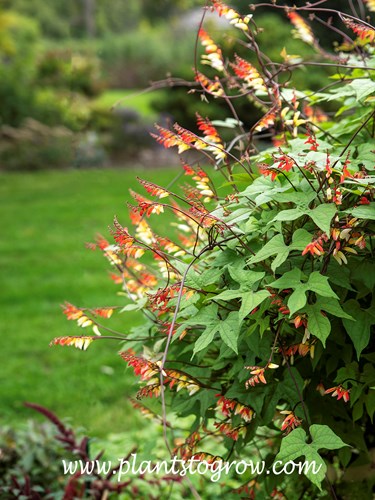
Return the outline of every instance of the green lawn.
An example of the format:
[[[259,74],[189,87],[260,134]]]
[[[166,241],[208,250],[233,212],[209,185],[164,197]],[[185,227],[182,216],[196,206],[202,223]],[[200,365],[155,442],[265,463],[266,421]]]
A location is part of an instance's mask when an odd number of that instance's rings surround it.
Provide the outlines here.
[[[123,224],[129,223],[125,201],[129,199],[128,188],[137,185],[135,174],[166,186],[175,175],[174,170],[140,171],[106,170],[94,170],[48,171],[44,172],[0,175],[0,195],[2,229],[0,242],[1,268],[1,337],[0,362],[2,374],[0,388],[0,424],[18,424],[35,414],[23,407],[23,401],[32,401],[46,406],[63,418],[70,417],[75,426],[85,427],[91,435],[105,435],[108,431],[120,432],[139,425],[126,397],[134,394],[137,388],[132,386],[133,378],[117,354],[121,346],[113,341],[94,343],[85,353],[70,347],[48,347],[50,340],[56,336],[84,333],[72,322],[68,322],[61,312],[60,305],[65,299],[79,306],[97,306],[122,304],[122,298],[116,295],[118,288],[108,277],[109,265],[99,252],[94,252],[85,248],[84,243],[93,240],[98,232],[108,236],[108,228],[115,213]],[[135,313],[121,316],[125,330],[140,319]]]
[[[122,107],[131,108],[135,110],[144,118],[152,120],[156,119],[157,115],[151,106],[151,102],[158,96],[160,96],[160,93],[166,91],[162,90],[148,92],[137,89],[108,89],[95,100],[95,105],[108,109],[115,107]]]

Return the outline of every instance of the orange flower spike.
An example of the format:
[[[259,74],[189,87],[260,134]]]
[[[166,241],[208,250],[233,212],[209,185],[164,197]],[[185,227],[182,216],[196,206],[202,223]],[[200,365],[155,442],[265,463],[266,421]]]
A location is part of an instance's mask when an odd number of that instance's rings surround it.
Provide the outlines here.
[[[329,117],[320,108],[316,107],[312,107],[304,103],[303,106],[303,111],[304,115],[308,118],[309,121],[315,124],[328,121]]]
[[[234,413],[236,415],[240,415],[240,416],[244,421],[248,423],[249,422],[253,419],[255,413],[253,409],[249,407],[243,405],[239,403],[237,403]]]
[[[111,272],[110,277],[114,282],[116,284],[122,284],[123,282],[123,277],[120,275],[114,274],[116,273],[112,273]]]
[[[362,235],[354,242],[355,246],[357,246],[362,249],[366,248],[366,241],[363,235]]]
[[[291,431],[302,424],[302,420],[297,417],[292,411],[285,410],[280,412],[282,414],[288,415],[287,416],[284,420],[281,427],[281,431],[286,431],[286,434],[290,433]]]
[[[331,231],[331,235],[333,240],[336,241],[339,239],[340,235],[340,229],[338,228],[332,228]]]
[[[307,134],[306,132],[307,140],[303,143],[306,144],[310,144],[310,150],[313,151],[317,151],[319,146],[319,144],[318,144],[315,136],[307,126]]]
[[[370,42],[368,43],[373,43],[375,38],[375,30],[365,24],[359,23],[352,20],[343,16],[341,16],[342,21],[343,21],[347,28],[351,29],[361,40],[366,40],[366,39]]]
[[[359,204],[362,205],[366,205],[370,204],[370,203],[369,199],[365,196],[362,196],[359,201]]]
[[[274,181],[276,178],[278,174],[277,170],[264,163],[265,164],[260,164],[259,163],[258,168],[260,172],[263,176],[270,176],[272,181]]]
[[[141,216],[145,215],[149,217],[153,214],[159,215],[159,214],[164,212],[164,208],[162,204],[145,202],[141,202],[139,205],[140,211],[141,212],[139,212]]]
[[[77,320],[84,315],[83,311],[72,304],[66,302],[63,307],[64,307],[63,313],[65,314],[68,320]]]
[[[276,111],[273,109],[268,112],[259,120],[254,128],[254,132],[260,132],[269,128],[275,124],[276,116]]]
[[[110,244],[105,238],[100,235],[98,235],[96,239],[96,243],[88,243],[87,242],[86,247],[92,250],[95,250],[97,247],[101,250],[106,250],[104,249],[110,245]]]
[[[326,178],[328,178],[330,177],[332,173],[331,162],[329,153],[327,153],[326,163],[325,167],[326,173]]]
[[[344,163],[342,173],[340,177],[340,183],[345,182],[343,181],[347,178],[353,178],[353,176],[348,170],[348,166],[350,163],[349,159],[350,151],[349,151],[347,155],[346,159]]]
[[[145,286],[148,288],[152,288],[157,285],[158,281],[155,275],[154,275],[150,273],[143,272],[140,276],[140,280],[144,286]]]
[[[190,379],[176,370],[167,370],[166,373],[167,377],[166,381],[167,385],[168,383],[171,390],[177,383],[176,392],[180,391],[182,389],[186,389],[191,396],[196,392],[200,390],[200,386],[194,381]]]
[[[128,257],[133,257],[131,258],[137,259],[143,256],[145,252],[144,248],[132,246],[134,247],[130,248],[124,250],[124,254]]]
[[[50,347],[54,345],[67,346],[73,346],[79,349],[83,350],[87,350],[88,346],[92,343],[95,338],[90,336],[79,336],[72,337],[69,336],[65,337],[58,337],[54,339],[53,340],[50,344]]]
[[[252,377],[246,381],[245,386],[247,388],[250,386],[254,387],[256,384],[260,383],[267,384],[267,382],[264,375],[265,369],[258,366],[249,366],[244,368],[251,370],[250,373],[254,376]]]
[[[225,423],[215,422],[214,425],[218,430],[220,432],[224,434],[228,437],[229,437],[235,441],[239,439],[240,435],[245,435],[246,433],[246,427],[244,426],[239,426],[234,428],[233,426],[228,423]]]
[[[220,396],[220,397],[217,403],[217,408],[220,409],[224,416],[229,417],[231,413],[234,409],[236,405],[236,401],[232,399],[225,398],[225,397],[220,395],[221,394],[216,394],[217,397]]]
[[[196,71],[195,77],[195,81],[197,81],[201,85],[204,90],[214,96],[215,98],[224,95],[224,91],[220,83],[219,79],[215,76],[215,81],[210,80],[210,79],[200,72]]]
[[[235,63],[231,63],[231,67],[232,67],[236,75],[247,83],[249,87],[255,90],[266,92],[267,90],[264,80],[259,73],[255,67],[250,63],[239,56],[235,55]]]
[[[138,182],[145,188],[147,192],[153,196],[157,197],[160,199],[166,197],[167,197],[171,194],[168,191],[153,183],[139,178],[138,176],[137,178]]]
[[[219,220],[215,217],[210,215],[210,214],[205,208],[196,206],[192,206],[189,211],[190,213],[197,221],[202,227],[211,227],[217,224]]]
[[[184,163],[183,168],[185,172],[185,176],[186,175],[192,176],[196,174],[196,171],[189,165]]]
[[[350,397],[350,389],[345,389],[340,383],[340,385],[327,389],[324,394],[326,395],[328,394],[332,394],[332,397],[337,397],[337,400],[343,399],[345,403],[349,401]]]
[[[202,46],[204,46],[207,53],[215,52],[219,50],[220,50],[216,44],[213,40],[204,29],[201,28],[198,34],[199,37],[201,41]]]
[[[139,400],[145,397],[154,397],[152,396],[159,397],[160,395],[161,390],[160,383],[158,382],[153,382],[155,383],[148,384],[142,388],[137,392],[136,397]]]
[[[306,246],[302,253],[302,255],[307,255],[305,254],[309,253],[314,256],[315,255],[321,256],[324,252],[323,248],[318,244],[316,242],[312,242]]]
[[[293,167],[295,163],[293,159],[286,155],[283,155],[278,158],[275,158],[276,162],[278,162],[277,168],[283,171],[290,171]]]
[[[300,316],[296,316],[296,317],[293,322],[294,322],[294,324],[295,328],[299,328],[303,323],[303,318]]]
[[[375,12],[375,0],[364,0],[364,1],[366,5],[369,10],[369,11],[374,12]]]
[[[287,15],[291,22],[295,28],[294,32],[295,38],[298,38],[310,45],[315,45],[315,40],[312,31],[310,27],[300,15],[295,12],[289,12]]]
[[[342,203],[342,192],[339,188],[335,188],[334,191],[333,198],[333,202],[337,205],[341,205]]]
[[[270,497],[274,500],[287,500],[287,498],[282,491],[280,491],[275,487],[272,491],[270,495]]]
[[[119,353],[122,358],[127,362],[128,366],[133,366],[134,374],[141,377],[141,380],[149,379],[160,372],[158,365],[141,357],[137,357],[132,350],[127,350],[129,351]]]
[[[253,15],[241,16],[240,17],[239,13],[232,8],[229,8],[225,3],[220,0],[211,0],[213,7],[217,12],[219,16],[223,16],[233,25],[243,31],[248,31],[248,24]]]
[[[114,309],[112,308],[97,308],[99,309],[94,309],[93,312],[94,314],[102,317],[108,319],[111,317],[114,311]]]
[[[198,35],[202,45],[205,49],[206,54],[202,56],[201,60],[202,64],[205,64],[210,66],[218,71],[224,71],[224,62],[222,52],[220,48],[216,44],[211,37],[207,34],[205,30],[201,28],[199,31]]]
[[[155,127],[158,131],[159,135],[151,133],[151,136],[155,138],[157,142],[163,145],[166,149],[176,146],[178,147],[178,153],[180,154],[186,150],[190,149],[190,143],[186,139],[184,140],[177,134],[169,130],[159,126],[160,125],[155,125]]]
[[[316,389],[320,394],[321,396],[325,395],[325,388],[322,382],[321,382],[317,385]]]
[[[192,147],[193,147],[198,150],[206,149],[209,146],[204,142],[196,135],[190,131],[180,126],[179,124],[175,123],[174,128],[178,134],[178,136],[182,142],[182,143],[186,145],[188,149]]]
[[[305,247],[306,248],[302,251],[302,255],[307,255],[305,254],[309,253],[313,256],[319,256],[324,255],[325,251],[323,247],[324,242],[328,242],[328,238],[326,234],[324,232],[324,234],[315,239]]]
[[[213,143],[222,144],[222,141],[216,129],[208,118],[203,119],[198,113],[196,113],[198,130],[201,130],[208,141]]]
[[[298,353],[302,356],[304,357],[305,356],[309,353],[311,346],[309,344],[305,343],[306,344],[300,343],[302,344],[298,344]]]
[[[115,240],[121,247],[125,248],[129,248],[133,245],[134,241],[134,238],[129,234],[128,230],[119,223],[116,217],[114,219],[114,226],[116,230],[113,235]]]

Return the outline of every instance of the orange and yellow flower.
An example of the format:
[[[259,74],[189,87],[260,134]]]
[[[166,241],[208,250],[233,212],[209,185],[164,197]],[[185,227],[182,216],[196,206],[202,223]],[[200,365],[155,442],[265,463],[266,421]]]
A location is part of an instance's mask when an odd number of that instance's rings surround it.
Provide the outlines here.
[[[219,432],[224,434],[228,437],[229,437],[235,441],[237,441],[242,434],[243,438],[246,434],[246,426],[243,425],[241,426],[234,427],[230,424],[225,422],[221,423],[219,422],[215,422],[214,425],[218,430]]]
[[[258,91],[266,92],[267,90],[264,79],[261,76],[255,67],[250,63],[239,56],[235,55],[235,63],[231,63],[231,67],[232,67],[236,75],[247,83],[248,87]]]
[[[339,385],[325,390],[324,394],[326,395],[328,394],[332,394],[332,397],[337,397],[337,400],[343,399],[345,403],[349,401],[350,397],[350,389],[345,389],[341,384]]]
[[[314,45],[315,41],[311,28],[301,16],[295,12],[289,12],[287,15],[291,22],[295,26],[294,35],[295,37],[300,39],[306,43],[310,45]]]
[[[281,427],[281,431],[285,431],[285,434],[289,434],[292,430],[296,428],[302,424],[302,420],[295,415],[293,411],[284,410],[280,412],[280,413],[284,415],[287,415],[283,422],[282,423]]]
[[[214,41],[202,27],[198,33],[198,35],[202,45],[205,49],[205,53],[201,59],[202,64],[208,65],[220,72],[224,71],[224,61],[221,49],[218,46]]]
[[[86,350],[91,343],[95,340],[95,337],[89,336],[66,336],[64,337],[58,337],[53,340],[50,344],[50,346],[54,345],[67,346],[74,346],[74,347],[82,350]]]
[[[213,7],[217,12],[219,16],[223,16],[233,25],[237,28],[241,29],[243,31],[248,31],[248,26],[249,22],[253,15],[242,16],[236,11],[232,8],[228,7],[225,3],[220,0],[211,0]]]
[[[196,71],[195,77],[195,81],[197,81],[201,85],[204,90],[215,97],[219,97],[223,95],[224,91],[218,78],[219,77],[215,77],[215,81],[212,80],[207,77],[202,73],[198,71]]]

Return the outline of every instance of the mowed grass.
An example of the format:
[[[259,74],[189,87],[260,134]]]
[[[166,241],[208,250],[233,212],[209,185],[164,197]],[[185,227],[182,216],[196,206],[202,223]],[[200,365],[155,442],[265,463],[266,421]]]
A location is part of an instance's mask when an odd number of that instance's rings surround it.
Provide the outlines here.
[[[85,248],[85,242],[93,241],[97,232],[109,237],[108,227],[116,214],[123,225],[129,224],[128,212],[125,202],[130,199],[128,191],[130,187],[143,191],[135,179],[136,174],[165,186],[176,176],[175,170],[131,171],[105,170],[48,171],[44,172],[0,175],[1,236],[0,240],[1,270],[1,313],[0,359],[1,373],[0,396],[0,424],[16,425],[36,415],[22,405],[25,400],[46,406],[63,418],[70,417],[75,426],[86,428],[90,435],[104,436],[107,432],[121,432],[139,426],[138,416],[127,401],[128,395],[134,395],[137,389],[131,372],[117,354],[122,346],[114,341],[102,341],[92,344],[86,353],[71,347],[48,346],[53,337],[87,333],[61,313],[60,304],[67,300],[75,305],[87,307],[121,305],[127,302],[117,294],[120,288],[107,277],[111,268],[98,250],[94,252]],[[127,313],[120,316],[116,324],[125,331],[141,320],[139,313]]]
[[[102,93],[95,101],[95,105],[106,109],[121,108],[121,107],[134,109],[144,118],[150,120],[156,119],[157,115],[153,109],[151,104],[161,92],[165,92],[164,90],[152,91],[148,92],[144,90],[132,89],[109,89]]]

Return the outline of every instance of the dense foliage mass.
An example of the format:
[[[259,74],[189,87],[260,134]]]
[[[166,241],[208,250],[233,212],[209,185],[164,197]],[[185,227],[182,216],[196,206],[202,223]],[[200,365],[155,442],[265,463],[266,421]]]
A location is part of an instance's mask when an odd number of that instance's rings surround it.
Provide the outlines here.
[[[311,498],[333,496],[370,498],[374,479],[371,470],[374,443],[372,429],[375,400],[374,342],[371,336],[375,322],[373,290],[375,284],[374,241],[375,58],[373,52],[375,28],[360,16],[375,10],[375,3],[369,0],[350,15],[329,10],[332,20],[326,25],[344,38],[334,53],[323,49],[314,35],[314,26],[331,5],[329,1],[288,8],[271,3],[268,8],[283,10],[293,26],[293,33],[316,51],[317,59],[306,61],[281,46],[282,63],[273,63],[258,44],[257,5],[245,16],[218,0],[212,0],[211,7],[239,31],[238,43],[249,51],[249,59],[235,55],[228,59],[202,22],[198,35],[202,47],[201,64],[195,68],[196,92],[209,101],[222,99],[232,116],[220,121],[196,114],[198,135],[177,123],[170,130],[157,125],[154,138],[167,148],[176,147],[184,157],[182,170],[193,183],[183,187],[184,196],[139,178],[148,195],[133,193],[134,204],[129,207],[135,230],[130,231],[115,218],[112,243],[102,236],[90,248],[100,248],[113,267],[112,277],[130,302],[120,310],[110,307],[88,309],[66,304],[64,313],[84,328],[92,327],[94,334],[57,338],[52,343],[84,349],[106,337],[125,341],[120,355],[141,381],[135,406],[148,416],[160,415],[166,446],[171,455],[214,462],[240,460],[267,462],[309,460],[321,465],[320,472],[301,475],[232,474],[229,480],[205,488],[204,498],[217,498],[217,494],[246,495],[252,498]],[[335,71],[328,86],[318,91],[293,88],[293,70],[303,67],[312,72],[318,64],[330,65]],[[135,309],[144,315],[144,324],[124,334],[112,331],[104,322],[115,312],[125,313]],[[236,115],[236,102],[249,99],[263,114],[251,129]],[[172,212],[174,237],[154,233],[150,219]],[[260,138],[272,138],[273,146],[258,150]],[[213,169],[223,175],[223,184],[213,183]],[[167,420],[174,413],[174,426]]]

